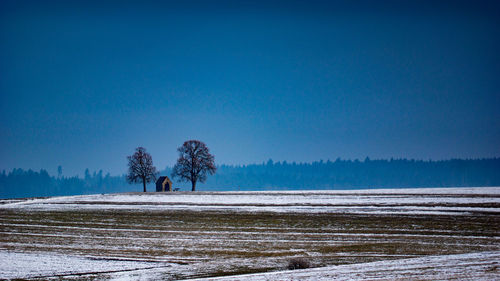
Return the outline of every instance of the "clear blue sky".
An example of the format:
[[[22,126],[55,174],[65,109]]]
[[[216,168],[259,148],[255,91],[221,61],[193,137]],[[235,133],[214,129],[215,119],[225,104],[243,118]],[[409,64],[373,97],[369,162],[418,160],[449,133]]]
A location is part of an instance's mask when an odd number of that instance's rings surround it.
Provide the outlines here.
[[[394,158],[438,159],[500,156],[500,5],[496,1],[214,1],[0,1],[0,169],[24,168],[45,169],[54,174],[61,164],[65,175],[82,174],[85,168],[118,174],[126,172],[126,158],[138,146],[146,147],[159,169],[174,164],[177,157],[176,148],[189,139],[203,140],[214,154],[218,164],[237,164],[260,163],[269,159],[301,162],[341,158]]]

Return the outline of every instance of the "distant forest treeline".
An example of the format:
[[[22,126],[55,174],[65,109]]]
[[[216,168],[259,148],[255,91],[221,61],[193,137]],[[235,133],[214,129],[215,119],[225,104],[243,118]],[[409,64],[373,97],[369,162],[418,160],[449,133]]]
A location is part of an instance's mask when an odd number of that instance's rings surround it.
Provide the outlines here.
[[[266,163],[239,166],[221,165],[214,176],[209,176],[207,182],[199,185],[199,191],[219,190],[326,189],[387,188],[473,186],[500,186],[500,158],[462,160],[458,159],[438,161],[427,161],[402,159],[380,160],[371,160],[367,157],[364,161],[352,160],[321,161],[310,163],[298,163],[274,162],[270,160]],[[102,171],[90,173],[87,169],[83,178],[78,177],[50,176],[44,169],[38,172],[30,170],[15,169],[8,173],[4,171],[0,175],[0,198],[10,198],[84,194],[141,191],[142,187],[138,185],[130,185],[126,183],[125,176],[117,176],[103,175]],[[179,187],[183,190],[188,190],[190,183],[178,183],[174,181],[174,188]],[[172,169],[168,167],[159,174],[170,176]],[[147,191],[154,191],[154,184],[150,184]]]
[[[31,170],[15,169],[7,174],[4,170],[0,175],[0,198],[42,197],[47,196],[72,195],[102,193],[124,192],[131,191],[138,191],[137,187],[126,184],[124,176],[111,176],[107,173],[104,177],[101,171],[90,174],[87,168],[84,178],[76,177],[60,177],[50,176],[47,171],[42,169],[39,172]]]

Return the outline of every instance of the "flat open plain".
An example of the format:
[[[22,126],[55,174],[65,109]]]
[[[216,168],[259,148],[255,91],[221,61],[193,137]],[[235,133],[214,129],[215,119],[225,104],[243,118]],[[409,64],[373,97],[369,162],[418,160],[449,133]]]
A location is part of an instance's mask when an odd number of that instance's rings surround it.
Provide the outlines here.
[[[315,269],[264,274],[242,275],[237,280],[325,279],[378,279],[413,280],[474,279],[485,280],[500,279],[500,187],[477,188],[405,189],[334,191],[248,192],[146,193],[93,195],[0,201],[0,279],[81,279],[166,280],[213,277],[253,273],[284,271],[291,257],[305,257]]]

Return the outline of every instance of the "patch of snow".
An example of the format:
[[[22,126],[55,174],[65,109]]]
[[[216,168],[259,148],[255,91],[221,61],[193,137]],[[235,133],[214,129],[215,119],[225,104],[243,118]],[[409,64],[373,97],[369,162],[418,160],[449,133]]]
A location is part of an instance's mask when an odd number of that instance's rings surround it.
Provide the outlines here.
[[[46,278],[59,276],[74,275],[93,273],[105,273],[121,271],[131,271],[139,269],[150,269],[160,267],[168,267],[172,265],[165,263],[151,262],[136,260],[109,259],[90,257],[75,256],[52,253],[22,252],[0,251],[0,258],[3,262],[0,265],[0,278],[4,279],[33,278]]]

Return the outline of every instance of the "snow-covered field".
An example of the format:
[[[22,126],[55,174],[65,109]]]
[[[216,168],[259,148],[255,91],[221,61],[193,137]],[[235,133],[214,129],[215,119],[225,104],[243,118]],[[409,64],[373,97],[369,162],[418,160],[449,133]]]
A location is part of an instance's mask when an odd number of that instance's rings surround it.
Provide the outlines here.
[[[50,210],[87,209],[139,209],[160,210],[164,209],[173,210],[196,210],[200,211],[215,210],[266,212],[302,212],[306,213],[317,212],[325,213],[329,212],[336,213],[390,213],[413,214],[467,214],[473,212],[489,212],[500,213],[500,187],[484,187],[482,188],[433,188],[411,189],[382,189],[360,190],[326,191],[225,192],[209,193],[150,193],[87,195],[37,199],[5,204],[1,208],[24,208]]]
[[[435,280],[452,279],[483,280],[500,280],[498,265],[500,253],[500,187],[480,188],[386,189],[331,191],[156,193],[134,193],[57,197],[40,199],[0,200],[0,279],[64,279],[171,280],[264,272],[273,273],[233,276],[223,280],[362,280],[366,279]],[[316,268],[302,271],[283,271],[291,257],[305,257]]]

